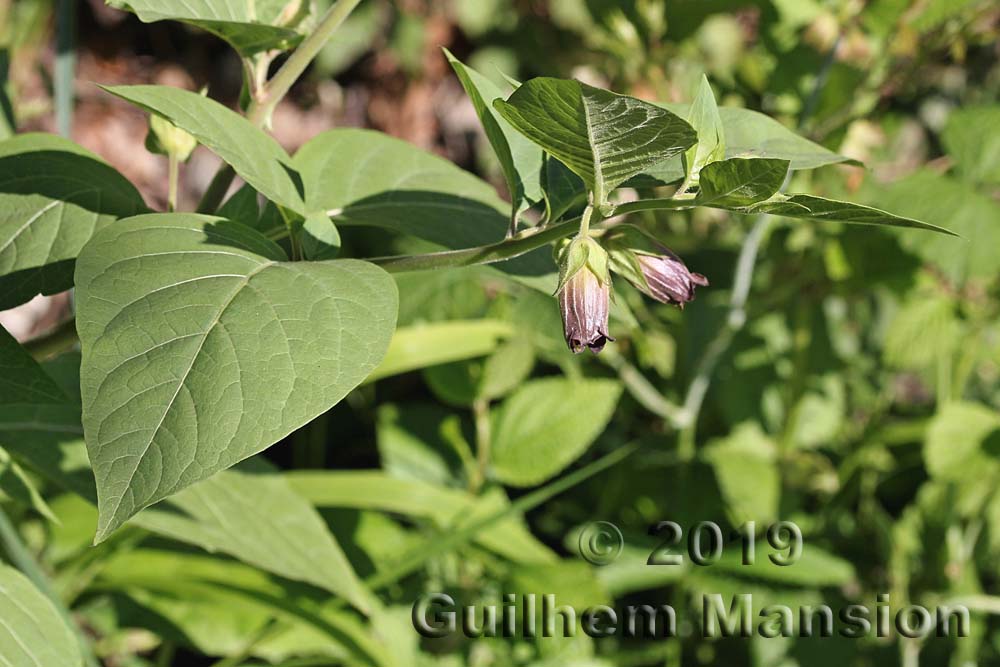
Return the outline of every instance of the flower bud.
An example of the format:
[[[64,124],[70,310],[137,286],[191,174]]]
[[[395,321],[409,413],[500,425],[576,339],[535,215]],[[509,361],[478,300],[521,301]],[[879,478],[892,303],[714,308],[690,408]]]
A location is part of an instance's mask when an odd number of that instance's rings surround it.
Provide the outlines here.
[[[560,254],[560,272],[561,276],[558,297],[566,342],[572,352],[579,353],[586,349],[596,354],[602,350],[607,342],[615,340],[608,334],[608,323],[610,292],[610,274],[608,270],[608,257],[606,251],[593,239],[586,237],[576,239],[565,246]]]
[[[197,145],[197,140],[192,135],[163,118],[151,113],[149,123],[149,130],[146,140],[146,147],[150,152],[168,155],[172,155],[180,161],[185,163]]]
[[[667,248],[638,228],[625,224],[609,234],[605,242],[611,250],[611,264],[613,269],[642,291],[660,302],[682,306],[694,299],[696,286],[708,286],[708,278],[698,273],[690,272],[681,259]]]
[[[683,308],[684,304],[695,299],[695,286],[708,286],[709,282],[706,277],[698,273],[690,272],[684,263],[672,253],[655,256],[642,254],[637,255],[638,262],[647,287],[644,291],[651,296],[661,302],[678,305]]]

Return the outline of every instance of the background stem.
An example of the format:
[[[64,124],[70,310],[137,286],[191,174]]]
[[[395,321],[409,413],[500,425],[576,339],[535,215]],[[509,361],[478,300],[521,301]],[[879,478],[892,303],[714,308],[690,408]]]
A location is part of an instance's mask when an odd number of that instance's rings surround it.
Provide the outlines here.
[[[76,12],[76,0],[58,0],[56,16],[56,57],[53,80],[55,114],[58,133],[65,137],[71,137],[74,103],[74,85],[76,56],[75,52]]]
[[[489,463],[491,450],[491,431],[489,401],[485,399],[477,399],[473,404],[476,439],[477,472],[472,492],[477,494],[485,482],[487,469]]]
[[[177,206],[178,184],[179,160],[175,154],[171,153],[168,156],[168,211],[172,212],[176,210]]]

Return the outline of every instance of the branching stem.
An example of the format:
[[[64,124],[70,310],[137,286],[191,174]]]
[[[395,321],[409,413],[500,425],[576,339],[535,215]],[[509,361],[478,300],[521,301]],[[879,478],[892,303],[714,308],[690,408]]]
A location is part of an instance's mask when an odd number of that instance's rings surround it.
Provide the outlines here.
[[[317,26],[288,58],[276,74],[258,91],[247,110],[247,117],[255,126],[262,127],[268,123],[272,113],[279,103],[287,94],[293,85],[319,53],[333,34],[359,4],[361,0],[337,0],[322,18]],[[219,207],[235,176],[235,171],[228,164],[223,164],[214,176],[197,209],[198,213],[214,213]]]

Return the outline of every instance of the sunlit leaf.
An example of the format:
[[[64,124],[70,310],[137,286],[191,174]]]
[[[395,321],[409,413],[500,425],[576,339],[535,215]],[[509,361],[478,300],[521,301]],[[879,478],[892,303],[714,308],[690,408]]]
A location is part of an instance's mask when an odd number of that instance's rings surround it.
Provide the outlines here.
[[[105,90],[147,111],[161,116],[192,135],[226,162],[244,179],[267,198],[282,206],[305,214],[301,179],[291,166],[291,160],[274,138],[252,124],[246,118],[211,99],[197,93],[167,86],[138,85],[134,86],[107,86]]]
[[[3,620],[0,624],[0,658],[5,665],[80,667],[83,663],[78,643],[72,632],[51,602],[22,574],[9,566],[0,564],[0,606],[3,610]]]
[[[610,419],[622,390],[618,382],[607,380],[540,379],[526,383],[499,406],[493,421],[493,469],[498,479],[513,486],[530,486],[539,484],[556,475],[583,454],[604,429]]]
[[[394,281],[379,268],[358,260],[288,263],[280,248],[244,226],[214,218],[185,214],[161,214],[131,218],[105,230],[88,244],[77,267],[78,329],[83,349],[81,381],[85,433],[97,483],[101,518],[97,537],[99,541],[141,509],[262,450],[330,408],[367,377],[384,356],[395,324],[397,297]]]
[[[696,138],[694,130],[679,117],[655,105],[630,97],[619,95],[572,80],[536,78],[521,85],[507,101],[499,100],[493,104],[503,117],[519,131],[561,161],[581,178],[593,194],[597,205],[605,204],[609,193],[630,178],[694,145]]]
[[[0,311],[30,300],[37,294],[52,294],[72,287],[74,261],[81,248],[94,233],[119,218],[137,214],[145,210],[145,204],[136,189],[119,173],[97,157],[68,140],[48,134],[24,134],[0,142]]]

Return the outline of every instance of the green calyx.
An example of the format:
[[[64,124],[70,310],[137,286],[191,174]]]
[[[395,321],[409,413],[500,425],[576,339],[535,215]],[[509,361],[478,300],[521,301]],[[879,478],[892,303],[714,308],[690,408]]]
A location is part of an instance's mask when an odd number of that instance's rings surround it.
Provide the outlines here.
[[[638,227],[626,224],[618,226],[608,232],[602,239],[608,252],[610,269],[623,277],[641,290],[645,290],[648,286],[639,261],[639,255],[657,256],[671,253],[671,252],[656,239]]]
[[[569,280],[583,270],[588,270],[596,276],[602,284],[611,285],[609,253],[593,237],[579,235],[570,240],[566,240],[557,245],[556,259],[560,270],[559,283],[556,292],[561,291]]]
[[[146,147],[151,152],[171,156],[182,162],[187,160],[197,145],[197,140],[189,133],[159,115],[150,114],[149,129],[146,140]]]

